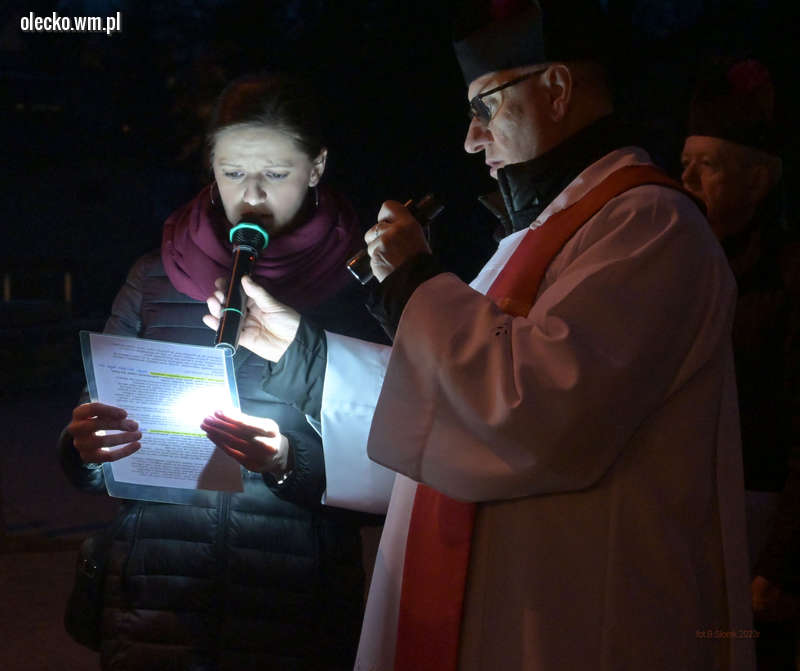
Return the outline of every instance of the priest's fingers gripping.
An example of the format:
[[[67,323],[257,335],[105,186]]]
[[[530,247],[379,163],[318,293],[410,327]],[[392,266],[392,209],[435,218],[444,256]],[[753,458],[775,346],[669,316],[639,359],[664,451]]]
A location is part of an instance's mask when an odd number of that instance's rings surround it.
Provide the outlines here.
[[[278,424],[269,418],[263,418],[240,414],[233,416],[218,411],[212,416],[206,417],[201,424],[201,428],[206,432],[210,440],[227,454],[251,471],[279,475],[283,474],[287,469],[289,457],[289,441],[280,431]]]
[[[370,257],[370,263],[373,273],[378,281],[382,281],[402,264],[419,253],[430,253],[430,249],[421,226],[405,206],[396,201],[385,201],[379,211],[377,224],[367,231],[364,237]]]
[[[72,420],[66,430],[72,437],[74,446],[84,463],[101,463],[115,461],[130,455],[141,448],[139,441],[142,435],[138,428],[138,423],[128,418],[126,410],[118,407],[96,402],[78,405],[73,411]],[[116,433],[106,433],[111,431]]]

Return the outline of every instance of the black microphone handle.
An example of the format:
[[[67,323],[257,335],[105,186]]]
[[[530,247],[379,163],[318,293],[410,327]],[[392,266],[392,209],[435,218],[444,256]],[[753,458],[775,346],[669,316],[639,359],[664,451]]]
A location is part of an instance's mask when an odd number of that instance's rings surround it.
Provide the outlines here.
[[[237,349],[240,330],[246,314],[246,301],[247,297],[241,285],[241,280],[244,275],[250,274],[259,253],[253,248],[247,245],[239,245],[233,249],[233,264],[215,341],[215,347],[224,349],[227,356],[233,356]]]

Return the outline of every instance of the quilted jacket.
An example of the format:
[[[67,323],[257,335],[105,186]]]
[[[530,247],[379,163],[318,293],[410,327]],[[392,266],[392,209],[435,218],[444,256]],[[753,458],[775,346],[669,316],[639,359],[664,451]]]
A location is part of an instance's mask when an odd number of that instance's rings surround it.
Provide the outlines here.
[[[216,669],[303,670],[351,669],[361,621],[364,578],[359,527],[377,520],[318,504],[325,487],[323,455],[319,438],[299,411],[263,391],[261,383],[267,365],[257,356],[242,348],[234,355],[240,401],[244,413],[274,418],[288,437],[294,453],[294,470],[288,481],[280,486],[244,469],[244,493],[204,492],[201,505],[182,505],[135,501],[122,502],[120,526],[115,535],[105,585],[101,659],[103,669]],[[200,322],[207,306],[178,292],[169,282],[157,250],[137,260],[115,300],[104,332],[192,344],[211,344],[213,333]],[[355,280],[332,299],[304,314],[309,320],[329,330],[368,339],[383,340],[383,333],[365,311],[362,287]],[[102,469],[81,462],[66,432],[60,442],[61,464],[70,480],[82,490],[105,492]]]

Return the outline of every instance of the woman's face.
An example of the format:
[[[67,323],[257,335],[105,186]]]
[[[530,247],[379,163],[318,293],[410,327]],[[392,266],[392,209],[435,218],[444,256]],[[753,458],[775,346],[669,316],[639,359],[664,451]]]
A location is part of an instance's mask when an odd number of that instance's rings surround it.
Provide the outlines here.
[[[226,129],[218,133],[213,147],[212,164],[222,203],[227,218],[233,225],[246,216],[256,216],[271,235],[281,234],[292,226],[306,199],[309,188],[317,185],[324,171],[327,151],[323,149],[313,160],[295,145],[294,140],[282,132],[266,127],[253,126]]]

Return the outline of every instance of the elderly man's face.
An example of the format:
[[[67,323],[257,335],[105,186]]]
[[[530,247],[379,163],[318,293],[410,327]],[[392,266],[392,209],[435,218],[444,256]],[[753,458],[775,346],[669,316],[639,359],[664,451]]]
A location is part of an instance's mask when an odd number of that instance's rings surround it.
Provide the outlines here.
[[[721,240],[743,229],[747,224],[755,207],[751,176],[752,166],[739,146],[729,141],[709,136],[688,136],[685,141],[681,157],[683,169],[682,181],[685,188],[705,203],[709,222],[716,236]]]
[[[540,74],[532,77],[488,96],[482,99],[494,114],[487,124],[472,118],[464,143],[465,149],[468,153],[484,152],[490,175],[496,179],[498,169],[507,165],[527,161],[540,155],[554,146],[547,116],[547,94],[539,85]],[[498,86],[533,69],[529,67],[488,73],[472,81],[468,90],[468,99]]]

